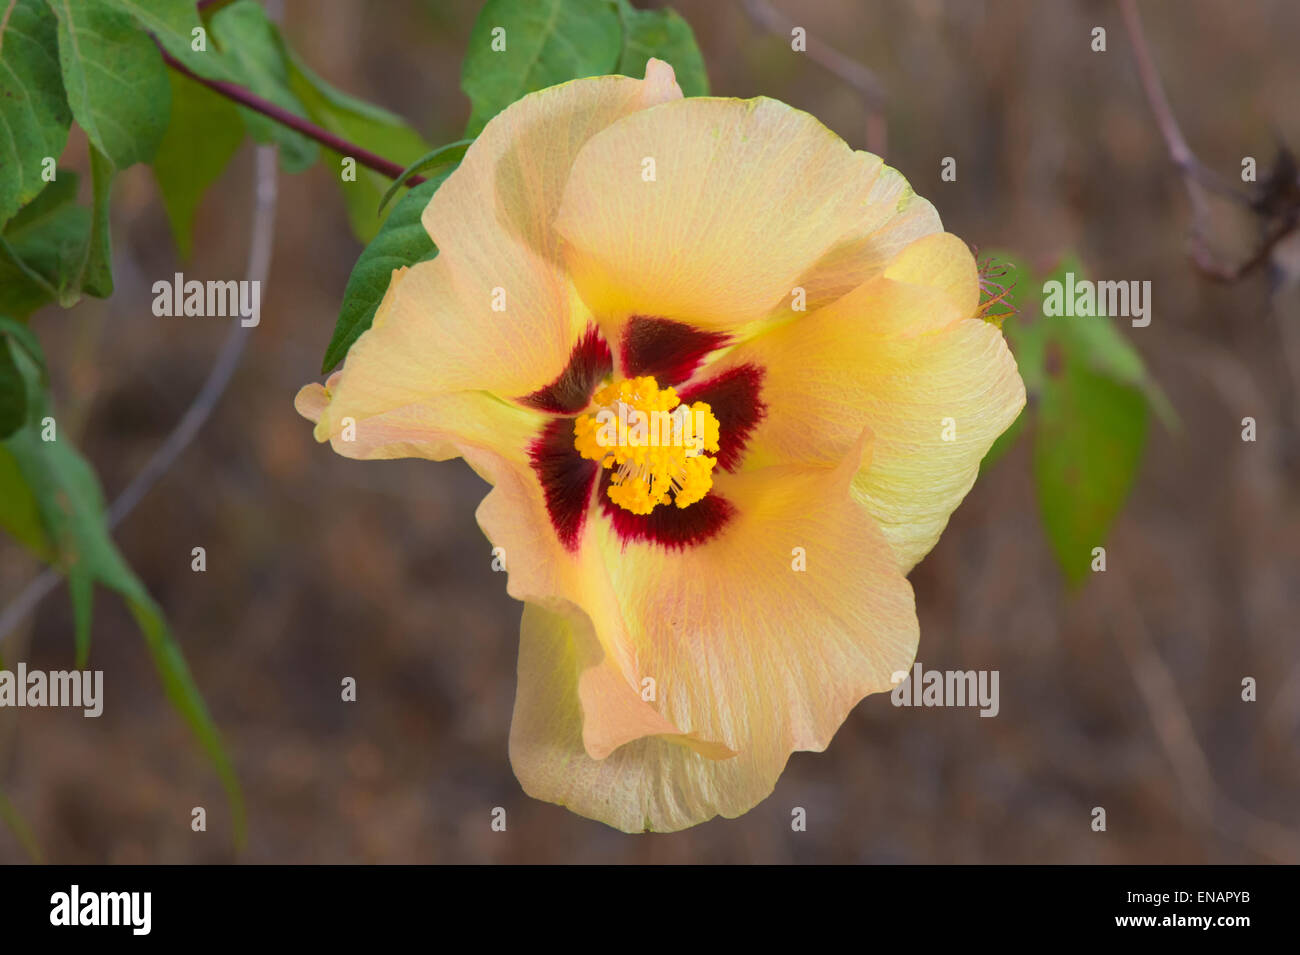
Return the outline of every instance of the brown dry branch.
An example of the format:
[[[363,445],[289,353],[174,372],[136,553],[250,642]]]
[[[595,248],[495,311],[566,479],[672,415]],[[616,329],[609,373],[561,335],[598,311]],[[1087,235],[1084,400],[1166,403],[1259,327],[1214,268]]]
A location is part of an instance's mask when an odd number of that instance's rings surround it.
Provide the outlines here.
[[[251,330],[237,321],[232,327],[201,389],[167,438],[137,475],[113,502],[107,514],[109,526],[114,527],[126,517],[189,445],[215,408],[237,368]],[[263,285],[269,272],[277,191],[275,147],[259,146],[256,151],[255,196],[246,279]],[[0,642],[62,581],[62,574],[54,568],[48,568],[30,582],[0,613]]]
[[[884,157],[887,143],[887,125],[884,108],[887,98],[885,87],[874,72],[858,61],[806,35],[808,57],[855,90],[862,99],[865,112],[865,143],[867,151]],[[798,24],[765,0],[741,0],[741,4],[747,14],[758,26],[789,41],[792,29]]]
[[[1293,159],[1285,148],[1280,147],[1272,172],[1252,193],[1238,189],[1202,163],[1189,146],[1175,117],[1147,42],[1135,0],[1119,0],[1120,9],[1135,57],[1142,86],[1171,160],[1179,171],[1188,195],[1192,213],[1189,253],[1196,268],[1209,279],[1226,283],[1236,282],[1268,261],[1275,247],[1300,225],[1300,182]],[[1235,262],[1225,262],[1212,250],[1209,196],[1214,192],[1244,206],[1259,218],[1260,237],[1254,250],[1245,258]]]

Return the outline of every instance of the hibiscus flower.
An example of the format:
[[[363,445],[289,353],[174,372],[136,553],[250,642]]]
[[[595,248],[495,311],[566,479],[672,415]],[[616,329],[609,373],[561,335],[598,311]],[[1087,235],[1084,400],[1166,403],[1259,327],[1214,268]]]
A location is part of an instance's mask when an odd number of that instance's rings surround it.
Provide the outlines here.
[[[928,552],[973,481],[984,453],[1025,404],[1023,385],[997,326],[980,318],[980,275],[966,244],[944,231],[933,208],[877,157],[851,148],[811,116],[772,99],[682,98],[670,66],[651,59],[644,80],[615,76],[578,80],[527,95],[493,119],[423,212],[423,224],[440,251],[435,259],[397,270],[372,325],[352,347],[340,372],[299,392],[296,406],[338,453],[357,459],[461,457],[492,486],[476,514],[491,544],[504,550],[509,594],[525,602],[509,758],[525,791],[626,831],[676,831],[716,816],[738,816],[769,795],[793,750],[822,751],[854,706],[911,666],[919,643],[914,598],[905,574]],[[657,411],[696,423],[694,444],[644,443],[603,425]]]

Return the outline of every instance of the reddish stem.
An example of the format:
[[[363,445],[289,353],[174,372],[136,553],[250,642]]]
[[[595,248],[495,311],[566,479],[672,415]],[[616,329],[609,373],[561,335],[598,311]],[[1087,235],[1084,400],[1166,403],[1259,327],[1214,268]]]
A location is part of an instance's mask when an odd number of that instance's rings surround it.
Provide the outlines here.
[[[254,93],[234,83],[200,77],[159,45],[163,58],[169,67],[223,96],[307,137],[345,156],[353,158],[361,165],[396,180],[402,175],[404,167],[354,144]],[[424,176],[412,175],[404,181],[409,185],[416,185],[425,181]]]

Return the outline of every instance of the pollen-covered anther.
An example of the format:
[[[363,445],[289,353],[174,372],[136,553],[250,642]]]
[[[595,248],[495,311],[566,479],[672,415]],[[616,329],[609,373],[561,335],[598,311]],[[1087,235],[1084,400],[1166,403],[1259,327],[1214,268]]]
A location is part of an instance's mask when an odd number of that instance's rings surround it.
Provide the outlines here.
[[[719,422],[705,402],[683,405],[672,387],[660,389],[654,377],[645,376],[614,381],[593,395],[595,410],[579,416],[574,423],[575,446],[582,457],[599,462],[603,468],[613,470],[608,491],[610,500],[632,513],[647,515],[658,505],[672,503],[682,509],[702,499],[711,490],[719,443]]]

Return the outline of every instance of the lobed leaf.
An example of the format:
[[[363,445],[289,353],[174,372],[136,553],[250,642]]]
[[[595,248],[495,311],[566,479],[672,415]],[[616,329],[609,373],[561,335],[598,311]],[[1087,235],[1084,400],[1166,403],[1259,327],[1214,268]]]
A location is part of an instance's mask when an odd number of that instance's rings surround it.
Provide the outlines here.
[[[0,173],[0,226],[40,193],[47,183],[42,177],[48,159],[57,161],[65,146],[72,117],[65,98],[58,56],[58,21],[43,0],[13,0],[0,17]]]
[[[528,93],[573,79],[616,72],[623,51],[622,28],[619,13],[612,0],[487,0],[472,29],[462,71],[461,85],[472,106],[466,137],[476,137],[489,120],[507,106]],[[493,49],[494,40],[499,47],[504,42],[504,50]]]
[[[672,9],[639,10],[627,0],[616,0],[623,33],[622,47],[616,72],[630,77],[643,78],[647,60],[653,57],[669,63],[674,69],[677,81],[685,96],[708,96],[710,88],[704,61],[689,23]]]
[[[194,30],[207,28],[201,24],[195,0],[111,0],[112,4],[135,19],[142,27],[150,32],[164,49],[197,75],[210,79],[241,82],[237,65],[212,43],[205,41],[203,50],[194,50]]]
[[[91,218],[90,212],[76,203],[78,177],[71,171],[59,170],[57,178],[11,220],[0,235],[0,310],[23,318],[40,306],[63,296],[83,267],[85,261]]]
[[[164,66],[152,41],[131,17],[106,0],[47,0],[58,19],[58,50],[63,82],[72,116],[115,169],[124,169],[136,163],[150,161],[164,133],[169,116],[170,92]]]

